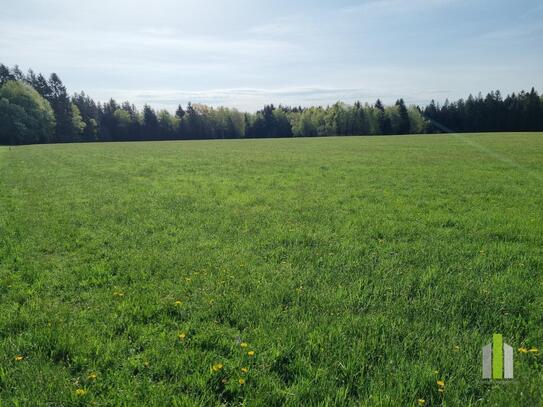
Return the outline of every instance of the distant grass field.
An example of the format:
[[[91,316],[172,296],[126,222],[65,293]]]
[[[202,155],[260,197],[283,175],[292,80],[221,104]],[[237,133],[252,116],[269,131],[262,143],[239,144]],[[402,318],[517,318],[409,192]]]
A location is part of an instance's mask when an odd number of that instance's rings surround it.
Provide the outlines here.
[[[83,144],[0,147],[0,405],[193,405],[244,404],[248,406],[346,405],[383,406],[436,405],[459,406],[472,405],[535,406],[543,403],[543,143],[543,134],[483,134],[461,135]],[[515,379],[505,384],[484,382],[481,378],[481,347],[491,341],[493,332],[501,333],[515,351]]]

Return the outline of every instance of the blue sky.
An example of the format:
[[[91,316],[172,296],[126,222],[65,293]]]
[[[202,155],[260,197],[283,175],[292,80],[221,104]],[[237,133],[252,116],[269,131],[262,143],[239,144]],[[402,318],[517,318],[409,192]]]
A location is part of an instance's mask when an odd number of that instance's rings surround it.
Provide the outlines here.
[[[45,73],[57,72],[71,92],[84,90],[98,101],[113,97],[120,101],[127,99],[140,106],[145,103],[170,109],[179,103],[193,102],[231,106],[252,111],[269,102],[293,105],[329,104],[339,100],[351,103],[357,100],[372,102],[379,97],[389,103],[403,96],[407,102],[422,104],[434,99],[441,101],[499,88],[505,93],[533,87],[543,91],[543,3],[539,0],[382,0],[348,1],[169,0],[141,1],[129,0],[3,0],[0,12],[0,62]]]

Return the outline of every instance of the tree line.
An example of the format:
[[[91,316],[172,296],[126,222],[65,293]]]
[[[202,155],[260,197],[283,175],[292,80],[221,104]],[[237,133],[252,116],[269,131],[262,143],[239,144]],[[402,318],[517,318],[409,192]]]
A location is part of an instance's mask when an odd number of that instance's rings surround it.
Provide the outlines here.
[[[480,94],[440,105],[433,101],[423,108],[413,105],[407,106],[402,98],[387,107],[378,99],[375,104],[357,102],[351,105],[340,102],[324,107],[292,107],[268,105],[255,113],[241,112],[232,108],[221,107],[215,108],[200,104],[179,105],[174,113],[164,110],[155,110],[146,104],[141,111],[129,102],[119,103],[112,99],[104,103],[96,102],[83,92],[70,96],[58,75],[54,73],[47,78],[30,70],[25,74],[15,65],[12,69],[0,63],[0,144],[16,145],[21,144],[69,142],[242,138],[298,137],[348,135],[377,135],[460,132],[503,131],[543,131],[543,98],[533,89],[502,97],[500,91],[491,92],[484,97]]]

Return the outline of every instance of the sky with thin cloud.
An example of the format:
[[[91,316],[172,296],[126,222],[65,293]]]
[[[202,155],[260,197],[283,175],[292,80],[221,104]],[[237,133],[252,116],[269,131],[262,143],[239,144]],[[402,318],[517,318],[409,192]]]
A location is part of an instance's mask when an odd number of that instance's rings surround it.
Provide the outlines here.
[[[424,104],[433,99],[444,101],[499,88],[505,93],[532,88],[543,91],[543,6],[540,0],[395,0],[337,1],[181,0],[159,0],[142,2],[135,0],[2,0],[0,11],[0,63],[46,73],[57,72],[71,92],[83,90],[97,100],[129,100],[139,106],[148,103],[155,107],[173,110],[177,104],[192,102],[236,107],[253,112],[266,103],[293,105],[327,105],[339,100],[351,103],[357,100],[373,103],[378,97],[389,103],[402,96],[409,103]]]

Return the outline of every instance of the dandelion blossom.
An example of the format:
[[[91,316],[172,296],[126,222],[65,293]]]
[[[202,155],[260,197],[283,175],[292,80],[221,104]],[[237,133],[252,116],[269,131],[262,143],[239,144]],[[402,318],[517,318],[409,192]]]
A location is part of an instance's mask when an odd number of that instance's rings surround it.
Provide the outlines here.
[[[426,403],[425,399],[418,399],[417,401],[420,406],[426,405],[424,404]]]
[[[249,357],[253,357],[255,355],[255,351],[248,351],[247,354]]]
[[[242,378],[241,377],[238,381],[240,385],[244,385],[245,384],[245,380]]]
[[[85,395],[86,393],[87,395],[87,390],[86,390],[82,388],[79,388],[75,390],[75,394],[80,397]]]
[[[223,369],[223,364],[219,363],[212,365],[212,370],[215,372],[217,372]]]
[[[97,374],[93,372],[92,372],[88,375],[88,379],[91,380],[96,380],[97,376]]]
[[[186,333],[185,332],[181,332],[181,334],[180,332],[178,336],[180,340],[180,341],[184,341],[186,337]]]
[[[22,361],[24,358],[25,357],[21,355],[17,355],[16,357],[15,355],[15,361]]]
[[[248,373],[249,369],[246,367],[242,367],[241,370],[243,373]]]
[[[248,347],[248,343],[244,342],[241,342],[240,345],[243,349],[244,348]]]

